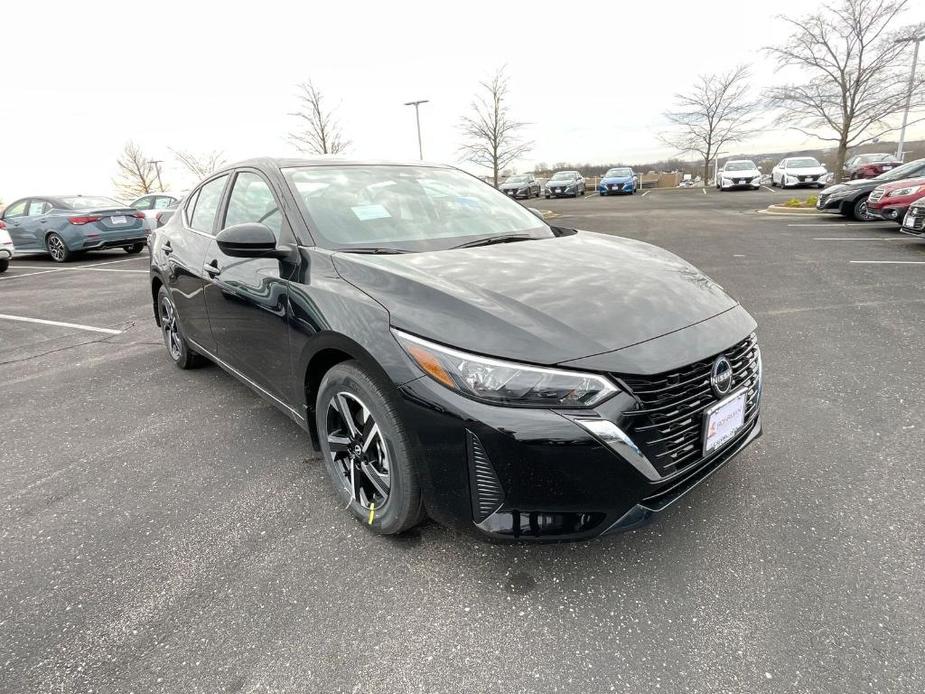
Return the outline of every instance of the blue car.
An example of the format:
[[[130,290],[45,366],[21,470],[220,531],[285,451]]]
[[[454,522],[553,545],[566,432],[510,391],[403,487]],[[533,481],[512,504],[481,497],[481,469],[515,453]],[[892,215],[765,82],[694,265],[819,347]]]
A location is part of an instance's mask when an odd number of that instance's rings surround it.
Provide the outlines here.
[[[601,179],[598,185],[598,189],[599,195],[604,196],[612,194],[631,194],[635,193],[638,186],[638,181],[636,175],[630,167],[617,167],[607,171]]]
[[[18,252],[46,252],[55,262],[66,262],[78,252],[111,248],[124,248],[129,254],[141,252],[146,247],[147,237],[143,213],[107,197],[74,195],[76,196],[39,196],[24,198],[11,203],[0,217]]]

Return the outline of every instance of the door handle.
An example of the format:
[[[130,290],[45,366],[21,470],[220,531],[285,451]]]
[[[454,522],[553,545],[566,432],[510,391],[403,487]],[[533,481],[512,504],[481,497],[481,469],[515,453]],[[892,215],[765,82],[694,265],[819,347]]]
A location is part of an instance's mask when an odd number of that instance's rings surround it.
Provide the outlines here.
[[[218,266],[216,261],[212,261],[212,262],[204,265],[203,268],[206,273],[213,278],[221,273],[221,270]]]
[[[162,248],[162,252],[166,255],[170,255],[173,251],[172,247],[169,240],[163,244]]]

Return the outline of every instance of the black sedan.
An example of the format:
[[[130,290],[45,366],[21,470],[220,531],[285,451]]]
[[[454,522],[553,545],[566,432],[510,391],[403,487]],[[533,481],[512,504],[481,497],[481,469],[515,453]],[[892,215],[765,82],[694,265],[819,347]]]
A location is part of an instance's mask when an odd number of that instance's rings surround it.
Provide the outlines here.
[[[859,221],[868,221],[875,218],[868,212],[867,205],[869,196],[880,184],[911,178],[925,176],[925,159],[919,159],[902,165],[872,178],[851,180],[828,187],[818,193],[816,208],[822,211],[840,214],[847,217],[851,217]]]
[[[518,174],[509,177],[499,186],[499,190],[511,197],[516,198],[530,199],[532,197],[539,197],[541,194],[540,184],[533,174]]]
[[[560,540],[587,537],[637,526],[681,497],[760,436],[761,361],[752,317],[718,285],[672,253],[639,241],[551,226],[489,185],[453,168],[433,165],[260,159],[231,166],[202,182],[151,240],[151,298],[171,361],[184,370],[209,359],[254,389],[307,431],[345,508],[371,530],[385,534],[401,533],[428,515],[442,523],[499,539]]]

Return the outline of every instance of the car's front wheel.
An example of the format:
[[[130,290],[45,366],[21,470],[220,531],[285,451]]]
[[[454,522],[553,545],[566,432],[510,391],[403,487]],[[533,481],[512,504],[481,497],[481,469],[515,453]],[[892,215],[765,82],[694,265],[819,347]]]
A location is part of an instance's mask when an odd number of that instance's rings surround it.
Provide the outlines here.
[[[136,254],[141,252],[145,247],[145,243],[137,243],[132,245],[125,248],[126,252],[129,254]]]
[[[0,259],[0,273],[4,272],[8,269],[9,265],[9,259],[7,258],[2,258],[4,259]]]
[[[55,262],[62,263],[66,262],[72,257],[72,253],[68,248],[63,239],[57,233],[51,232],[46,238],[46,249],[49,255]]]
[[[190,369],[199,366],[202,362],[202,357],[191,349],[183,335],[177,317],[176,309],[165,287],[161,286],[159,290],[157,300],[158,304],[158,315],[163,338],[171,359],[180,369]]]
[[[355,361],[339,363],[326,373],[320,385],[316,402],[316,422],[319,440],[328,474],[339,497],[354,516],[379,534],[395,534],[407,530],[420,522],[424,514],[417,474],[417,461],[409,432],[400,415],[397,396],[392,385],[372,375]]]
[[[852,216],[858,221],[866,222],[872,219],[868,211],[868,204],[867,197],[862,197],[854,203],[854,206],[852,212]]]

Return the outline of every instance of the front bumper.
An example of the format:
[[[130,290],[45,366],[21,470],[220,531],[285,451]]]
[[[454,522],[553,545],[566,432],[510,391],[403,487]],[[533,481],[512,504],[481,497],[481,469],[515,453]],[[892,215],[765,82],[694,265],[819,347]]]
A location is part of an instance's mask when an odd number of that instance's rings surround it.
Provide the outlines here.
[[[724,190],[743,189],[751,189],[760,187],[760,179],[750,180],[752,179],[737,179],[725,180],[721,179],[720,188]]]
[[[526,199],[529,198],[530,193],[529,189],[523,191],[515,189],[505,189],[501,191],[506,195],[515,199],[522,198]]]
[[[608,184],[602,183],[598,185],[597,192],[604,195],[615,194],[626,194],[634,192],[636,188],[635,183],[636,182],[631,181],[623,183],[616,183]]]
[[[633,449],[608,446],[571,418],[575,411],[498,407],[461,397],[424,376],[400,387],[407,421],[414,422],[424,461],[420,479],[428,514],[442,524],[494,540],[547,541],[578,540],[639,526],[681,498],[761,435],[760,409],[737,436],[713,454],[676,473],[662,477],[630,442]],[[634,397],[624,392],[585,412],[620,426],[625,423],[624,414],[637,406]]]
[[[9,248],[3,245],[0,249],[0,260],[7,260],[13,258],[13,252],[12,248]]]
[[[869,202],[868,207],[868,213],[873,217],[887,221],[892,221],[901,224],[908,208],[908,204],[892,205],[884,205],[873,208]]]
[[[907,213],[904,217],[902,223],[901,231],[906,234],[919,237],[925,237],[925,213],[914,216]]]
[[[847,196],[825,196],[820,194],[817,198],[816,209],[823,212],[834,213],[841,214],[843,205],[847,201]]]
[[[556,187],[555,189],[551,188],[546,188],[544,194],[548,197],[569,197],[576,196],[580,190],[574,187],[570,188],[561,187],[563,188]]]

